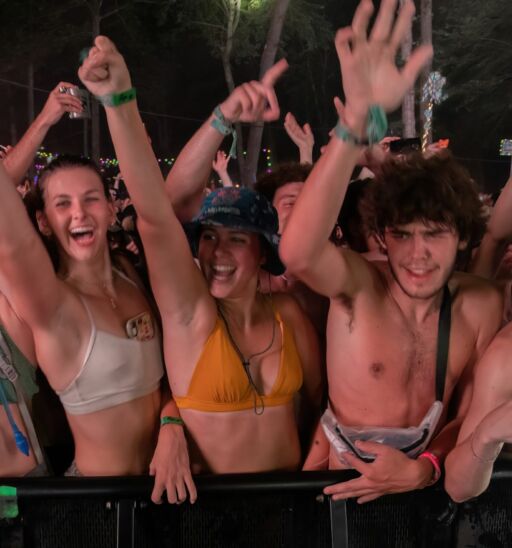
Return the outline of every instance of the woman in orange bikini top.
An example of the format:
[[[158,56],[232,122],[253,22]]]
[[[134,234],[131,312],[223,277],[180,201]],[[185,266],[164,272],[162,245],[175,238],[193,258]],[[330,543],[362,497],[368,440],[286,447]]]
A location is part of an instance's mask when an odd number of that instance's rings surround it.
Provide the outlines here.
[[[276,119],[279,111],[273,88],[274,82],[286,66],[281,62],[274,66],[262,81],[241,85],[219,106],[187,144],[178,158],[167,181],[167,196],[160,170],[145,133],[135,101],[131,100],[105,108],[112,139],[128,191],[138,214],[138,227],[144,245],[153,291],[162,317],[165,359],[170,385],[186,427],[193,467],[197,470],[222,473],[299,469],[301,457],[294,400],[301,390],[302,402],[319,404],[320,378],[317,342],[314,331],[296,303],[287,295],[264,296],[257,290],[260,267],[273,275],[285,271],[278,255],[277,215],[270,203],[262,196],[246,188],[223,188],[209,194],[199,213],[184,231],[177,213],[183,216],[185,198],[201,193],[217,149],[234,122]],[[107,37],[98,37],[79,73],[83,82],[95,96],[129,97],[132,85],[124,60]]]

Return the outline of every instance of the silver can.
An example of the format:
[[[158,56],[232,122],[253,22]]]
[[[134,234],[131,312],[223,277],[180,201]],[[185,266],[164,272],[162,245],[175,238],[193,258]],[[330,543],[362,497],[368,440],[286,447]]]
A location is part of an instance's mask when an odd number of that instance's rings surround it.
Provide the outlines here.
[[[69,119],[85,119],[91,118],[90,107],[90,96],[89,92],[85,89],[74,87],[62,87],[58,89],[60,93],[66,93],[73,96],[80,98],[82,104],[83,110],[80,112],[69,112]]]

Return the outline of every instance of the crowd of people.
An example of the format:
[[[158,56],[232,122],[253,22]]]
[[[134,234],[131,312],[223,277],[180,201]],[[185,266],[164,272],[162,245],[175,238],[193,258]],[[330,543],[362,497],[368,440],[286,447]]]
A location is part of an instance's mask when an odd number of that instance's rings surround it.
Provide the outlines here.
[[[274,86],[287,69],[286,60],[278,61],[260,80],[241,84],[217,107],[184,147],[164,180],[137,108],[136,96],[125,61],[109,38],[98,36],[78,72],[81,82],[103,106],[122,175],[109,185],[92,160],[63,155],[51,161],[27,192],[26,174],[49,129],[67,112],[82,112],[81,98],[61,91],[75,85],[60,81],[22,140],[2,154],[0,173],[0,477],[51,474],[40,430],[31,418],[32,398],[37,391],[36,366],[59,398],[74,441],[74,454],[64,473],[70,476],[119,476],[151,473],[155,478],[152,501],[196,501],[193,474],[355,468],[359,477],[324,489],[335,499],[355,498],[361,504],[384,495],[425,488],[444,476],[446,492],[458,502],[483,493],[503,444],[511,440],[512,382],[508,386],[512,275],[506,261],[507,242],[511,239],[512,179],[508,181],[488,218],[473,179],[446,150],[403,151],[386,137],[386,113],[396,109],[433,53],[430,45],[419,46],[401,69],[395,63],[396,53],[411,24],[415,8],[410,0],[403,3],[395,17],[397,0],[383,0],[371,32],[372,1],[361,0],[350,27],[339,30],[334,43],[340,61],[344,102],[334,101],[339,120],[318,160],[313,163],[313,133],[288,113],[284,127],[300,151],[299,162],[280,166],[259,178],[254,190],[233,184],[227,170],[229,156],[219,149],[236,124],[279,120],[280,110]],[[223,185],[209,185],[212,165]]]

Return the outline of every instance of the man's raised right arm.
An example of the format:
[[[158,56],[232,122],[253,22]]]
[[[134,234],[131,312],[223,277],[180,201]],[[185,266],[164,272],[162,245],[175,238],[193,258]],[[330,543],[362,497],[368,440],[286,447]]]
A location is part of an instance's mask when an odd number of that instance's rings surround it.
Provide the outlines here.
[[[339,30],[336,36],[335,43],[340,63],[346,104],[343,114],[331,140],[309,176],[295,205],[282,238],[280,254],[288,269],[318,292],[331,297],[341,293],[349,296],[354,294],[364,281],[364,273],[369,271],[367,265],[357,254],[338,250],[328,242],[328,238],[334,226],[344,198],[349,179],[360,153],[360,147],[353,144],[367,138],[368,117],[372,107],[378,107],[386,112],[394,111],[401,103],[402,98],[414,83],[421,68],[432,56],[432,47],[424,45],[414,50],[405,66],[400,71],[395,64],[396,53],[410,25],[414,11],[414,4],[408,0],[402,6],[393,26],[396,1],[388,0],[382,3],[370,36],[366,34],[373,11],[373,3],[369,0],[362,0],[355,13],[351,26]],[[383,135],[373,138],[379,142]]]

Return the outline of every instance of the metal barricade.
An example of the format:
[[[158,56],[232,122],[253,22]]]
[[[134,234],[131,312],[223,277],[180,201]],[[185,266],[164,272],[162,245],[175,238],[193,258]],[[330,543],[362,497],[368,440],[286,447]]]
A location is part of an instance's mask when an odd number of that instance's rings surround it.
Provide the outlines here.
[[[288,548],[400,548],[490,546],[512,547],[512,466],[507,462],[498,462],[490,489],[482,497],[462,505],[454,505],[440,486],[398,495],[388,496],[360,506],[354,501],[335,503],[321,493],[325,486],[354,477],[354,472],[315,472],[197,476],[198,500],[195,505],[154,505],[149,501],[153,479],[148,477],[102,478],[21,478],[0,480],[0,484],[16,486],[19,516],[11,520],[0,520],[0,548],[49,548]]]

